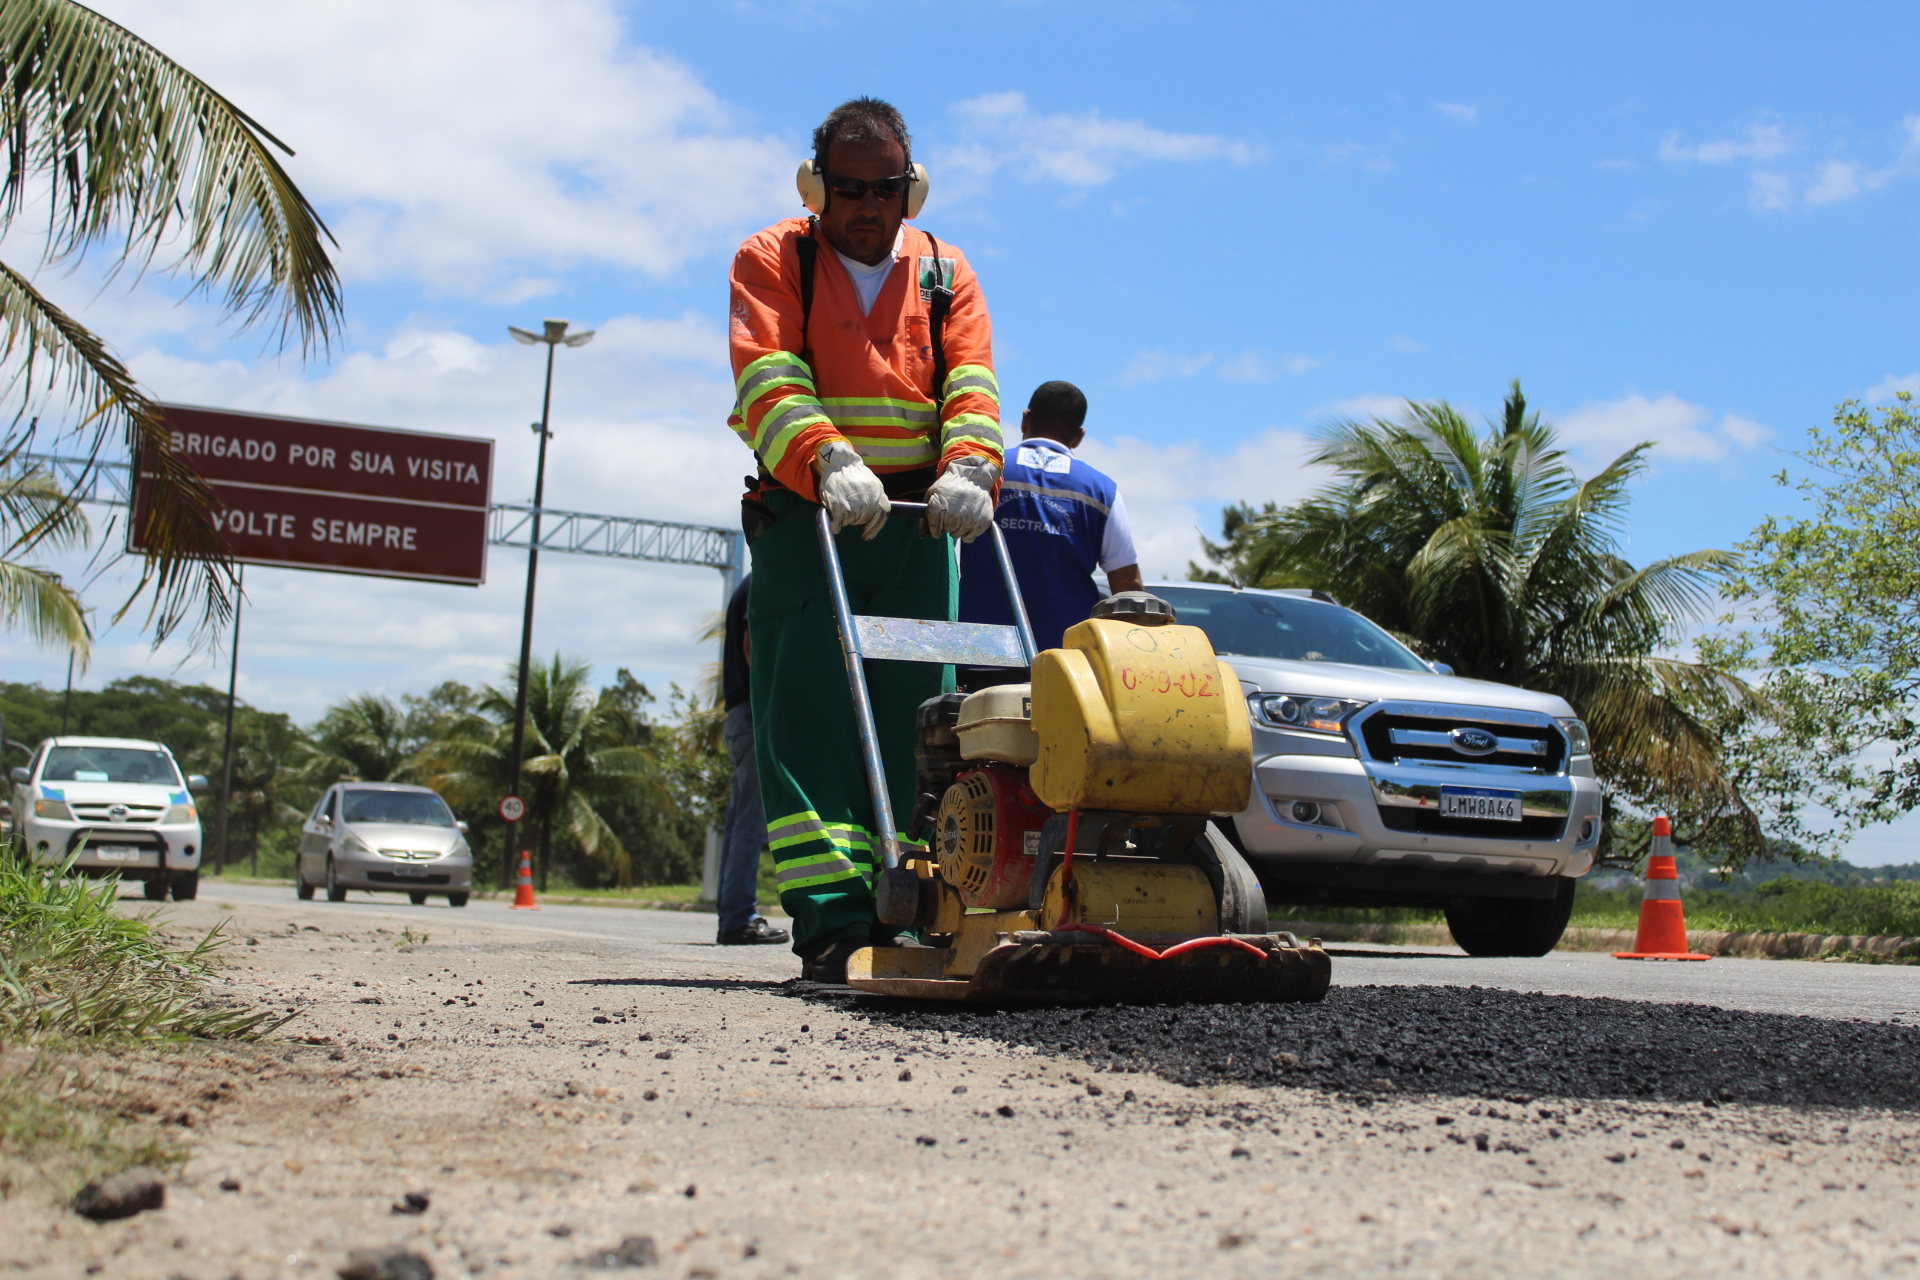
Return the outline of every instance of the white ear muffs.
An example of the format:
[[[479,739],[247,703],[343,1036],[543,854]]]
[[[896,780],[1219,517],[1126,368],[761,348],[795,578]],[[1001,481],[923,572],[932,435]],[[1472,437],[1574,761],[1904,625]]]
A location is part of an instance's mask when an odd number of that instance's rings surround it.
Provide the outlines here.
[[[817,216],[824,213],[827,206],[828,194],[825,182],[816,162],[812,158],[801,162],[796,173],[796,189],[808,211]],[[917,217],[925,203],[929,188],[929,177],[925,166],[916,163],[911,166],[912,180],[906,194],[905,218],[910,219]]]

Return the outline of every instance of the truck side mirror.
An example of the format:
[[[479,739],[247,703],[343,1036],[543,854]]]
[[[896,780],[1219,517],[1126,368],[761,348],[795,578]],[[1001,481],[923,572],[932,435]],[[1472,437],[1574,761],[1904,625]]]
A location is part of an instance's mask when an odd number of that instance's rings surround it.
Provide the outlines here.
[[[209,786],[208,779],[203,775],[193,774],[187,776],[187,786],[190,792],[205,792]]]
[[[465,835],[470,830],[468,822],[461,820],[457,820],[455,825],[458,831]]]
[[[1430,670],[1439,675],[1446,676],[1454,676],[1454,669],[1449,663],[1433,660],[1426,663]]]
[[[30,774],[28,769],[24,767],[14,767],[11,771],[10,776],[12,781],[17,784],[26,785],[30,779]]]

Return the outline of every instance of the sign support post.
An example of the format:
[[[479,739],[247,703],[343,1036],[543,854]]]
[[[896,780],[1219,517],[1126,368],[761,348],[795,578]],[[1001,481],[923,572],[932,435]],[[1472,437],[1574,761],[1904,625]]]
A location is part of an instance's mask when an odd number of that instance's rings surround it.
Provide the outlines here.
[[[229,828],[233,755],[233,740],[237,679],[237,670],[241,631],[241,616],[244,600],[244,563],[239,567],[236,584],[234,630],[230,659],[230,674],[224,730],[220,815],[218,833],[219,855],[215,873],[223,875],[229,860]],[[255,846],[251,875],[258,876],[258,850]]]

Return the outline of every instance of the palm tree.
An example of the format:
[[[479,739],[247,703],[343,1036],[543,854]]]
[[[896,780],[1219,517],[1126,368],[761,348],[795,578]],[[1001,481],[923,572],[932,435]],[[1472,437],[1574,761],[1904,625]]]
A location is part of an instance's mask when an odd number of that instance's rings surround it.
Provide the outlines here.
[[[36,550],[63,551],[85,546],[90,534],[89,523],[77,504],[45,470],[14,466],[22,449],[18,443],[0,448],[0,626],[23,627],[40,644],[59,644],[71,649],[83,669],[89,656],[91,637],[84,606],[75,591],[53,570],[21,562]]]
[[[41,267],[73,262],[104,245],[111,271],[145,272],[163,249],[176,256],[164,266],[191,281],[191,292],[218,295],[225,314],[244,328],[261,322],[275,329],[281,346],[296,338],[304,351],[324,345],[340,317],[339,281],[324,244],[330,235],[269,148],[292,151],[214,89],[127,30],[71,0],[0,0],[0,127],[7,164],[0,186],[0,238],[12,232],[24,211],[45,242]],[[72,403],[75,424],[54,436],[74,441],[91,461],[118,439],[153,481],[150,502],[138,512],[146,547],[140,580],[116,619],[151,587],[147,618],[157,642],[190,620],[201,639],[232,610],[232,569],[205,483],[173,450],[161,411],[101,340],[44,296],[26,273],[0,262],[0,320],[16,403],[14,426],[0,442],[0,465],[11,463],[35,428],[19,428],[38,398],[59,394]],[[5,543],[4,560],[61,542],[50,529],[37,540],[17,534]],[[71,643],[73,625],[35,634]],[[60,612],[57,592],[39,595]]]
[[[622,885],[631,884],[631,857],[595,805],[640,789],[669,809],[674,802],[662,783],[652,750],[639,744],[631,716],[616,700],[594,693],[589,663],[557,656],[530,671],[522,784],[535,844],[536,871],[541,892],[547,888],[554,834],[563,831]],[[518,675],[511,668],[505,688],[485,687],[475,711],[452,725],[445,737],[422,748],[415,765],[424,780],[455,804],[492,804],[505,794],[511,774],[511,731]],[[512,849],[504,849],[505,861],[512,861]]]
[[[311,732],[313,744],[308,759],[299,770],[310,782],[323,787],[341,779],[380,782],[404,780],[409,758],[416,744],[408,742],[406,716],[392,701],[379,694],[355,695],[329,709]]]
[[[1728,706],[1751,703],[1753,693],[1729,672],[1668,656],[1683,622],[1706,618],[1719,583],[1738,566],[1737,556],[1718,550],[1695,551],[1636,568],[1618,553],[1632,481],[1644,468],[1648,442],[1629,449],[1584,481],[1573,473],[1551,427],[1530,413],[1516,379],[1499,420],[1484,436],[1446,403],[1410,403],[1399,420],[1337,421],[1324,431],[1311,462],[1332,468],[1339,478],[1321,493],[1291,506],[1229,510],[1226,542],[1207,549],[1239,585],[1320,588],[1395,633],[1428,659],[1449,663],[1457,674],[1558,694],[1590,723],[1597,770],[1613,791],[1628,799],[1671,807],[1731,846],[1759,853],[1765,846],[1758,822],[1723,769],[1717,721]]]

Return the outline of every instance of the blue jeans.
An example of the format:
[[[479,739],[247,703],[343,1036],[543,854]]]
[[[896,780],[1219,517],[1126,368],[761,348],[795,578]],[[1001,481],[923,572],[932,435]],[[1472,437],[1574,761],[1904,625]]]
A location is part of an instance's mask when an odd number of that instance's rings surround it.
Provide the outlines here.
[[[724,739],[732,768],[730,796],[725,819],[717,890],[718,930],[723,931],[746,927],[757,915],[757,880],[761,852],[768,837],[759,785],[751,702],[727,710],[724,722]]]

